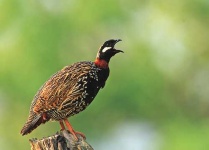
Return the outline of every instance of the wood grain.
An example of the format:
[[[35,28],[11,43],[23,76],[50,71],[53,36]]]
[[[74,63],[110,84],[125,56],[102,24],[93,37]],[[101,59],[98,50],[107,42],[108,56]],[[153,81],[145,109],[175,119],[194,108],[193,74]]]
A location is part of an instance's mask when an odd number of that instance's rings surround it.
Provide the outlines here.
[[[45,138],[39,139],[34,138],[29,140],[30,141],[31,149],[32,150],[93,150],[93,149],[86,141],[83,137],[78,134],[77,133],[78,141],[76,141],[73,135],[66,130],[64,130],[59,132],[58,132],[54,135]]]

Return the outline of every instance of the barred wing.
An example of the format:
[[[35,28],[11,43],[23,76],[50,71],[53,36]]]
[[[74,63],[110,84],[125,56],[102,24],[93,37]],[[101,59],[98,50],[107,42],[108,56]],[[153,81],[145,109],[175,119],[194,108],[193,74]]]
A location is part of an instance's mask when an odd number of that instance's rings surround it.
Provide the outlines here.
[[[82,94],[80,90],[78,88],[77,83],[82,77],[87,75],[91,68],[92,64],[91,62],[80,62],[74,64],[70,66],[68,66],[59,71],[50,78],[40,89],[36,95],[31,105],[31,108],[34,112],[39,113],[47,111],[54,109],[62,109],[63,105],[63,104],[68,105],[75,100]]]

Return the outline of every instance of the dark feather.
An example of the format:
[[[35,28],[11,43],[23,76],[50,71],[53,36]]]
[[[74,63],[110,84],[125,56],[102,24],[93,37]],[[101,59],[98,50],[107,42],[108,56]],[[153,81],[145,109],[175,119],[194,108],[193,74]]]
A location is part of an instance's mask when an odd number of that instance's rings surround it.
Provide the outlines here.
[[[42,124],[48,121],[48,120],[50,120],[45,117],[42,116],[44,115],[39,114],[35,114],[33,111],[32,114],[30,114],[28,119],[24,126],[23,127],[21,131],[21,134],[24,135],[29,134],[31,132],[41,124]]]

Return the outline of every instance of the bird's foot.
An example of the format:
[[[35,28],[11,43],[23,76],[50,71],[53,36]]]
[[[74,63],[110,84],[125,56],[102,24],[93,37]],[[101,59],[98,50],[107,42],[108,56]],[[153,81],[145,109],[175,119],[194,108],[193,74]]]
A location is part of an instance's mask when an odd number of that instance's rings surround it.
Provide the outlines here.
[[[86,137],[82,132],[74,131],[75,134],[79,134],[81,136],[86,140]]]
[[[77,142],[79,139],[76,134],[78,134],[84,138],[85,139],[86,139],[85,135],[83,133],[75,131],[72,127],[68,120],[66,119],[64,119],[64,121],[67,127],[69,132],[73,135]],[[62,127],[62,126],[60,123],[61,127]]]
[[[70,131],[69,131],[74,137],[76,141],[80,141],[79,140],[78,134],[79,135],[83,138],[85,139],[83,140],[86,140],[86,136],[82,133],[77,131],[72,130]]]

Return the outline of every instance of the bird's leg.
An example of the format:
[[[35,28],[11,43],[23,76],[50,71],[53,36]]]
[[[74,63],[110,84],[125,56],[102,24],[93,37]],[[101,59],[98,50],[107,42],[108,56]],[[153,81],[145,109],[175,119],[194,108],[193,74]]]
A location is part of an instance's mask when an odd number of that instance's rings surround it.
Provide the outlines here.
[[[71,125],[69,121],[66,119],[64,119],[64,121],[68,129],[73,135],[78,142],[78,137],[75,135],[77,134],[81,135],[84,139],[86,139],[85,135],[83,133],[75,131],[74,130]]]
[[[62,120],[59,121],[61,127],[61,131],[64,130],[65,130],[65,128],[64,124]]]

